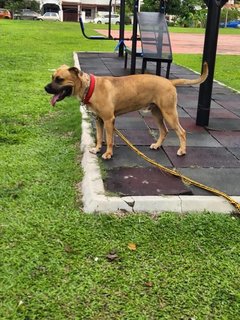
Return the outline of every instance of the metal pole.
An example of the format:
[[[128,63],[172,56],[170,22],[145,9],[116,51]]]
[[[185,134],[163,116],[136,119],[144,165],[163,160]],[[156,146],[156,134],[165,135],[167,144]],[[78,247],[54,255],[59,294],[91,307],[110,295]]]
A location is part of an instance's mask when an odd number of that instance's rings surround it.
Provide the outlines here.
[[[112,0],[110,0],[109,3],[109,14],[108,29],[108,37],[110,40],[111,36],[111,21],[112,7]]]
[[[125,21],[125,0],[121,0],[120,5],[120,18],[119,39],[120,43],[119,48],[119,57],[123,57],[124,53],[124,39]]]
[[[212,92],[213,83],[214,75],[214,71],[216,56],[217,45],[221,7],[229,0],[219,0],[221,1],[213,0],[204,0],[208,7],[207,23],[205,33],[205,38],[203,56],[203,63],[205,60],[208,64],[209,69],[209,73],[208,77],[205,82],[200,85],[199,95],[198,100],[198,106],[196,124],[200,126],[207,126],[209,122],[210,109]]]
[[[132,44],[131,62],[131,74],[135,74],[136,68],[136,60],[137,42],[137,14],[139,6],[139,0],[135,0],[134,5],[133,11],[134,13],[133,19]]]
[[[165,0],[160,0],[160,13],[166,14],[165,13]]]

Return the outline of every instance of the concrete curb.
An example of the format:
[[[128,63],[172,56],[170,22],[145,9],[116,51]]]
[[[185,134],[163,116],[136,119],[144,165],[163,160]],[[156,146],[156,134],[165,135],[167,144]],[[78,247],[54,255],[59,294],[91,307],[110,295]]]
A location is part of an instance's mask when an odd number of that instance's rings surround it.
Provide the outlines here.
[[[81,141],[82,163],[84,174],[82,182],[82,199],[84,212],[89,213],[99,212],[104,213],[115,213],[119,211],[134,212],[156,213],[167,212],[187,213],[188,212],[201,212],[205,211],[226,213],[230,213],[234,211],[234,207],[223,198],[215,196],[137,196],[119,197],[106,195],[97,156],[89,152],[89,150],[94,144],[94,140],[92,136],[92,131],[89,119],[85,109],[81,106],[80,111],[82,115],[82,134]],[[80,68],[76,53],[74,53],[74,61],[76,67]],[[232,196],[236,201],[240,202],[240,196]]]

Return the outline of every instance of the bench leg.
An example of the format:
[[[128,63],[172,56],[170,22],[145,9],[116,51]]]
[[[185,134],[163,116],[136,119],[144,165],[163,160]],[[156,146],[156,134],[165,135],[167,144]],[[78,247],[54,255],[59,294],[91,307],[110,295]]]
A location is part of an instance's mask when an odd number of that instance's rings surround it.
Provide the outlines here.
[[[147,66],[147,60],[143,58],[142,63],[142,74],[144,74]]]
[[[127,51],[126,51],[125,52],[124,68],[126,69],[127,67],[128,53]]]
[[[156,71],[156,75],[162,76],[161,75],[161,61],[157,61]]]
[[[168,79],[169,78],[170,70],[171,62],[168,62],[167,65],[166,78]]]

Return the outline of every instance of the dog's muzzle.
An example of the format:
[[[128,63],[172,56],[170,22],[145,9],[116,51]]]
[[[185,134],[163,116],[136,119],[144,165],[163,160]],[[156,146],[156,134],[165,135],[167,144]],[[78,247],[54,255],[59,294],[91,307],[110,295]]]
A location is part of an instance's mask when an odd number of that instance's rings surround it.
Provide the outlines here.
[[[63,100],[65,97],[73,95],[72,94],[72,86],[65,86],[59,87],[57,88],[53,87],[52,83],[49,83],[49,84],[45,86],[45,91],[50,94],[53,94],[53,96],[51,100],[51,104],[53,107],[56,103],[57,102]]]

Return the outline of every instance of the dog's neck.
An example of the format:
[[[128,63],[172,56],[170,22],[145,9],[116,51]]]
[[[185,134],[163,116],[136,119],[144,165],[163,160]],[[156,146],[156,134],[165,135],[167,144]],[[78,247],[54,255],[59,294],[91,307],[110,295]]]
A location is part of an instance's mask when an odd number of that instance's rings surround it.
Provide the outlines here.
[[[91,80],[90,77],[90,75],[86,73],[82,73],[81,77],[80,78],[80,87],[78,91],[77,89],[79,99],[83,102],[84,101],[89,89]]]

